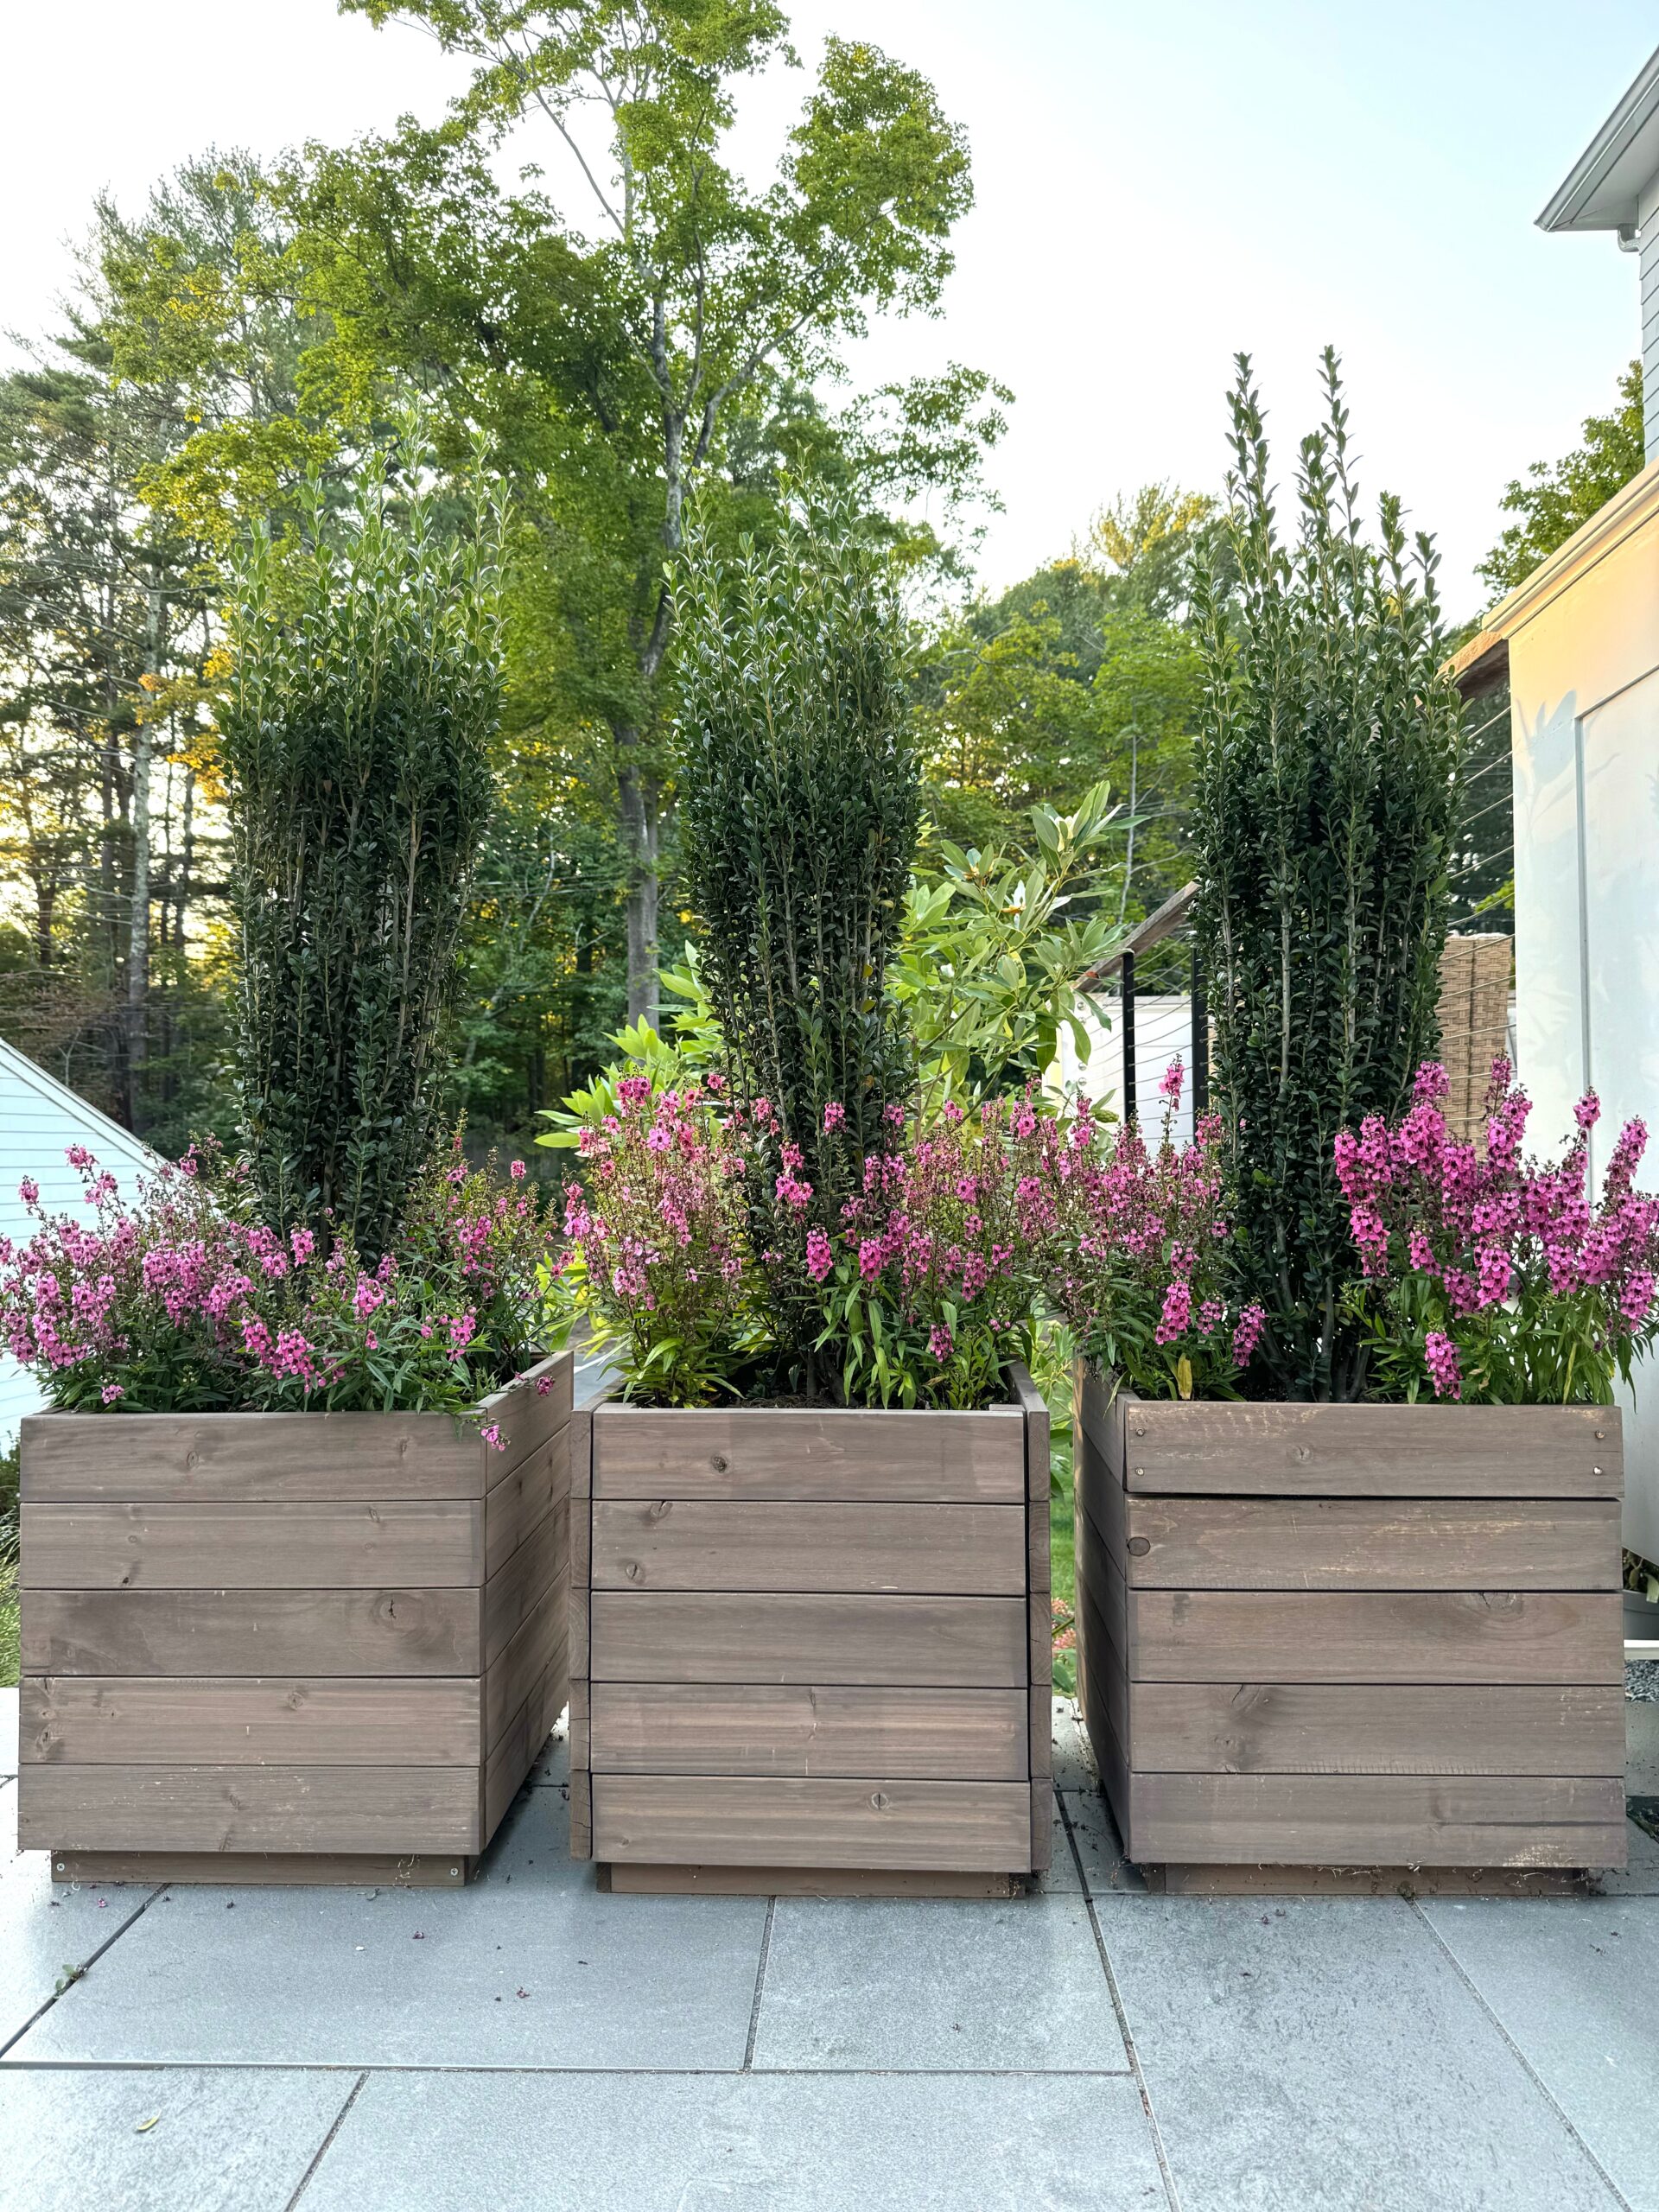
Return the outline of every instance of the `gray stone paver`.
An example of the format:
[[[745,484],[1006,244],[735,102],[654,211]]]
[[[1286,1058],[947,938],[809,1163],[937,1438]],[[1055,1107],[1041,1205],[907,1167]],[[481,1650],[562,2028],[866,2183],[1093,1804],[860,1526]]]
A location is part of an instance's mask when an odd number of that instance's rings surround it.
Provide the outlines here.
[[[1659,1984],[1659,1843],[1632,1827],[1630,1872],[1605,1878],[1603,1897],[1556,1901],[1197,1900],[1150,1897],[1122,1853],[1070,1706],[1056,1700],[1056,1866],[1037,1897],[1009,1903],[609,1897],[567,1856],[566,1743],[550,1741],[477,1885],[466,1892],[53,1890],[43,1856],[0,1850],[0,2211],[270,2212],[1108,2212],[1168,2204],[1156,2157],[1161,2145],[1184,2212],[1659,2212],[1651,2156],[1659,2069],[1651,1993]],[[92,1958],[91,1968],[53,2002],[60,1975]],[[0,1824],[16,1791],[0,1777]]]
[[[1511,1900],[1425,1901],[1421,1910],[1482,1998],[1637,2212],[1659,2211],[1659,1897],[1562,1899],[1541,1906]]]
[[[1166,2201],[1134,2084],[1127,2078],[770,2075],[372,2076],[305,2192],[300,2212],[378,2212],[380,2206],[443,2212],[1162,2212]]]
[[[1082,1897],[1059,1895],[1001,1904],[967,1901],[779,1900],[773,1919],[754,2049],[754,2063],[762,2068],[1127,2071],[1128,2062],[1103,1972],[1090,1913]]]
[[[0,2212],[284,2212],[351,2092],[355,2076],[339,2074],[181,2069],[93,2071],[0,2069]]]

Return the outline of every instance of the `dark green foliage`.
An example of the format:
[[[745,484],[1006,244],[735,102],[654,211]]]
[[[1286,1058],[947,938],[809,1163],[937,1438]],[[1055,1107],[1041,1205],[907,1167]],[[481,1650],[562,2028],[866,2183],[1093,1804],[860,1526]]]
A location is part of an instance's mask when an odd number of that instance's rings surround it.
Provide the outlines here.
[[[861,535],[849,510],[836,505],[825,513],[794,513],[764,550],[745,537],[734,559],[722,561],[703,525],[694,523],[679,580],[681,855],[689,902],[703,927],[702,971],[726,1039],[730,1079],[740,1103],[766,1097],[781,1118],[780,1140],[799,1145],[817,1198],[812,1217],[837,1229],[836,1205],[858,1160],[880,1141],[885,1112],[908,1088],[908,1058],[885,989],[919,826],[919,769],[907,734],[902,628],[884,556]],[[766,1243],[798,1232],[786,1209],[759,1225]],[[821,1108],[831,1101],[845,1109],[843,1127],[826,1134]]]
[[[1530,463],[1526,480],[1511,480],[1500,505],[1523,519],[1508,525],[1478,570],[1503,594],[1515,588],[1645,466],[1642,363],[1633,359],[1618,381],[1619,404],[1612,412],[1583,421],[1584,445],[1554,463]]]
[[[1198,593],[1206,677],[1195,819],[1201,940],[1209,967],[1215,1039],[1213,1093],[1235,1180],[1239,1268],[1270,1317],[1254,1382],[1276,1395],[1348,1398],[1363,1388],[1363,1361],[1342,1298],[1356,1264],[1332,1155],[1335,1133],[1372,1112],[1395,1116],[1408,1100],[1414,1068],[1437,1049],[1438,962],[1447,925],[1446,872],[1459,746],[1459,700],[1443,675],[1433,543],[1420,534],[1408,554],[1397,499],[1382,498],[1378,544],[1366,543],[1357,515],[1337,360],[1326,349],[1327,421],[1300,448],[1298,541],[1281,543],[1276,529],[1264,424],[1245,356],[1233,395],[1230,535],[1238,574],[1230,602],[1201,579]]]
[[[232,881],[241,956],[239,1068],[245,1140],[264,1207],[274,1226],[335,1224],[371,1259],[391,1247],[411,1183],[431,1147],[460,930],[493,790],[487,753],[499,709],[497,509],[470,512],[460,533],[440,535],[438,494],[420,482],[427,458],[416,442],[404,483],[392,458],[378,455],[364,468],[339,522],[326,519],[321,482],[312,481],[303,524],[290,543],[257,529],[237,568],[231,625],[233,678],[222,722],[234,848]]]

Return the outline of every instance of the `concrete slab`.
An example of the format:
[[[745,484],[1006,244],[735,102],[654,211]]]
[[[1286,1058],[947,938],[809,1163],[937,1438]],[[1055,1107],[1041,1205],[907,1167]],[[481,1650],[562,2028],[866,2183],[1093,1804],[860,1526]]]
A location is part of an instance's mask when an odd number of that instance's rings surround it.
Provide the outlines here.
[[[611,1897],[596,1892],[593,1869],[569,1861],[563,1795],[547,1788],[521,1796],[480,1879],[466,1891],[169,1890],[94,1974],[50,2011],[14,2054],[32,2060],[643,2068],[738,2067],[745,2053],[766,1909],[765,1899]]]
[[[353,2088],[353,2075],[176,2069],[112,2071],[44,2070],[0,2068],[0,2212],[284,2212]]]
[[[1514,1900],[1424,1901],[1421,1910],[1635,2212],[1659,2212],[1659,1898],[1553,1900],[1537,1906]]]
[[[1626,1832],[1629,1848],[1628,1868],[1617,1872],[1605,1872],[1597,1876],[1596,1886],[1604,1896],[1659,1897],[1659,1840],[1632,1821],[1627,1821]]]
[[[1052,1700],[1053,1778],[1057,1790],[1084,1793],[1095,1791],[1098,1785],[1093,1758],[1075,1700],[1057,1695]]]
[[[23,2031],[31,2018],[99,1952],[133,1921],[156,1891],[135,1885],[53,1885],[48,1854],[37,1851],[19,1854],[16,1846],[16,1784],[0,1782],[0,2052]]]
[[[1411,1906],[1394,1900],[1212,1901],[1146,1897],[1118,1903],[1103,1918],[1109,1955],[1182,2205],[1190,2212],[1613,2212],[1617,2200]]]
[[[1041,1893],[1082,1896],[1084,1886],[1077,1863],[1071,1844],[1061,1808],[1060,1796],[1055,1792],[1051,1841],[1051,1866],[1045,1874],[1033,1881],[1033,1887]]]
[[[1126,2071],[1128,2062],[1085,1904],[1060,1894],[1010,1902],[778,1900],[772,1924],[753,2050],[756,2068]]]
[[[375,2075],[365,2086],[305,2192],[302,2212],[357,2212],[385,2205],[410,2212],[475,2212],[486,2206],[525,2212],[1028,2212],[1039,2206],[1091,2212],[1153,2212],[1166,2201],[1134,2083],[1119,2078],[750,2075],[719,2077]]]

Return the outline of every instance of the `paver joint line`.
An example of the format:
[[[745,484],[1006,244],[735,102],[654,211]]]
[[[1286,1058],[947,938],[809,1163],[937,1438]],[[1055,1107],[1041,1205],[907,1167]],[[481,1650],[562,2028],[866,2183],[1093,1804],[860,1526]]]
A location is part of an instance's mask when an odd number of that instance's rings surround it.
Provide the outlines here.
[[[1120,2031],[1149,2132],[1169,2212],[1182,2212],[1179,2199],[1157,2119],[1122,1997],[1105,1944],[1096,1904],[1062,1792],[1056,1791],[1057,1802],[1082,1886],[1085,1905]]]
[[[763,1997],[765,1978],[777,1902],[775,1896],[768,1897],[766,1916],[763,1928],[744,2058],[741,2071],[747,2074],[753,2071],[753,2059]]]
[[[109,1936],[80,1963],[72,1980],[48,1997],[16,2034],[0,2045],[0,2063],[5,2062],[10,2052],[33,2031],[70,1989],[74,1986],[130,1929],[133,1927],[157,1898],[163,1894],[164,1885],[147,1896],[128,1919],[118,1925]]]
[[[1636,2212],[1630,2202],[1538,2072],[1426,1911],[1420,1898],[1407,1900],[1476,2003],[1557,2120],[1603,2182],[1621,2212]]]
[[[359,2073],[349,2093],[318,2147],[288,2203],[284,2212],[294,2212],[322,2162],[368,2077],[366,2070]]]

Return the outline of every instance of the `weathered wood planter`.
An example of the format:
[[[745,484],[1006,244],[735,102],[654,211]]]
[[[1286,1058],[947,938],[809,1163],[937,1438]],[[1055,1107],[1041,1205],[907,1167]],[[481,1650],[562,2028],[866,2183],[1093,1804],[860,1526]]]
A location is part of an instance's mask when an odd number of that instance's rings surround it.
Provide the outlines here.
[[[1080,1696],[1091,1742],[1129,1859],[1160,1867],[1167,1887],[1229,1887],[1228,1867],[1539,1870],[1618,1866],[1625,1863],[1619,1526],[1623,1441],[1614,1408],[1327,1406],[1145,1402],[1080,1369],[1076,1385],[1076,1515]]]
[[[504,1448],[444,1414],[40,1415],[22,1423],[19,1825],[22,1847],[49,1849],[58,1878],[459,1883],[467,1878],[565,1702],[571,1357],[561,1353],[486,1402]]]
[[[815,1890],[1008,1895],[1014,1878],[1047,1866],[1052,1819],[1047,1414],[1028,1378],[1016,1370],[1014,1402],[980,1413],[786,1409],[655,1412],[609,1402],[576,1416],[573,1478],[571,1656],[572,1850],[601,1861],[613,1889]]]

